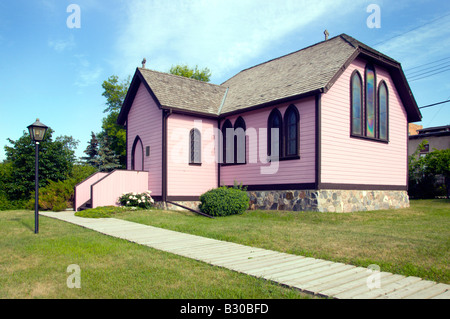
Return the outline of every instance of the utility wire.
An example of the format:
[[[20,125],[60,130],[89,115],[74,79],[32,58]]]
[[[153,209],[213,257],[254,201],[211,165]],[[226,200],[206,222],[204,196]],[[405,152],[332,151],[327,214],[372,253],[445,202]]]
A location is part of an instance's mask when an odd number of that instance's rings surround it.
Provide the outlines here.
[[[423,69],[422,69],[407,73],[409,77],[414,77],[421,74],[429,72],[437,71],[440,69],[450,66],[450,61],[448,62],[447,62],[434,66]]]
[[[441,59],[431,62],[424,64],[414,67],[404,70],[404,72],[408,72],[414,69],[415,69],[425,66],[439,62],[450,59],[450,56],[442,59]]]
[[[449,103],[450,102],[450,98],[449,100],[436,103],[420,107],[419,108],[419,109],[428,108],[433,106],[440,105],[445,103]]]
[[[438,18],[428,22],[422,25],[416,27],[408,31],[392,37],[383,41],[380,42],[373,45],[371,46],[376,46],[380,44],[384,43],[391,40],[404,35],[411,32],[416,30],[420,28],[433,23],[437,21],[450,15],[450,13],[447,13],[447,14]]]
[[[427,78],[431,76],[435,75],[449,71],[450,71],[450,68],[442,70],[438,72],[436,72],[422,77],[416,78],[411,79],[413,80],[408,80],[408,82],[412,82],[426,78]]]

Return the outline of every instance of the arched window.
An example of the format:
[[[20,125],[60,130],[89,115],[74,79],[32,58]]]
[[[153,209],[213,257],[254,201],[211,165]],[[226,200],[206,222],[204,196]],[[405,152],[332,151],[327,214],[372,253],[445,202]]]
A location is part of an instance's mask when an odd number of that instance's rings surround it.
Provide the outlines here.
[[[388,91],[386,83],[383,81],[379,84],[378,95],[378,138],[382,140],[388,140],[388,109],[389,105],[388,100]]]
[[[358,71],[355,71],[351,78],[351,135],[363,135],[363,100],[362,81],[361,77]]]
[[[376,117],[377,113],[376,106],[377,106],[376,101],[376,76],[374,67],[369,64],[366,68],[365,77],[365,88],[366,100],[365,98],[366,106],[366,116],[365,120],[366,124],[366,136],[370,138],[376,138]]]
[[[300,117],[297,108],[293,105],[288,107],[284,116],[285,134],[285,157],[295,156],[299,156],[299,121]]]
[[[131,170],[143,171],[144,169],[144,157],[143,144],[139,136],[136,136],[136,137],[133,144],[131,155]]]
[[[190,132],[190,164],[201,164],[201,134],[199,130],[194,128]]]
[[[234,131],[231,123],[230,120],[226,120],[223,125],[222,128],[222,153],[223,163],[233,163],[234,159],[234,155],[233,154],[234,148],[233,146],[234,142],[233,138],[234,134]]]
[[[240,116],[236,121],[234,127],[234,163],[237,164],[241,164],[246,163],[246,125],[244,119]]]
[[[283,130],[282,129],[282,115],[278,109],[274,109],[269,115],[267,129],[268,127],[268,140],[267,149],[268,155],[271,161],[273,160],[277,160],[283,156],[282,151]]]

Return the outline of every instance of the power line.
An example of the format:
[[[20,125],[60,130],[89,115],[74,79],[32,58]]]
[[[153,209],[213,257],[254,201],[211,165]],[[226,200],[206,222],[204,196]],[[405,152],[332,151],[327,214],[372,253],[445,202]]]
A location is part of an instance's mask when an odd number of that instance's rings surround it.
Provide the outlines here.
[[[433,66],[423,69],[417,70],[412,72],[408,72],[408,76],[413,76],[414,74],[414,77],[423,73],[423,72],[427,72],[439,70],[439,69],[450,66],[450,61],[446,62]]]
[[[442,70],[438,72],[433,73],[422,77],[416,78],[411,79],[413,80],[408,80],[408,82],[412,82],[426,78],[430,77],[431,76],[435,75],[449,71],[450,71],[450,68],[449,68]]]
[[[438,18],[428,22],[422,25],[416,27],[408,31],[397,35],[385,40],[375,44],[372,46],[376,46],[378,45],[386,42],[391,40],[409,33],[427,25],[431,24],[437,21],[450,15],[450,13],[447,13],[447,14]]]
[[[436,103],[420,107],[419,108],[419,109],[428,108],[433,106],[440,105],[445,103],[449,103],[450,102],[450,98],[449,100]]]
[[[411,70],[419,68],[423,66],[425,66],[439,62],[441,62],[441,61],[450,59],[450,55],[449,57],[444,58],[431,62],[424,64],[404,70],[404,72],[409,72]]]

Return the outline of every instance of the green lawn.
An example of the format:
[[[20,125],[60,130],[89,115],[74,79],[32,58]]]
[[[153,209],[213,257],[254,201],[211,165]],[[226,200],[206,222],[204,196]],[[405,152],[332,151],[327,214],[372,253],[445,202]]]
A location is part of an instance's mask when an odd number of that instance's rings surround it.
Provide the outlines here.
[[[0,212],[0,299],[25,298],[48,298],[52,299],[73,298],[97,299],[124,298],[193,299],[197,298],[208,299],[228,298],[265,299],[311,298],[311,296],[266,281],[163,252],[107,236],[73,225],[45,217],[40,217],[40,234],[34,235],[34,213],[19,211]],[[77,264],[80,268],[81,289],[68,289],[67,280],[72,273],[67,272],[68,265]]]
[[[0,298],[219,298],[298,298],[311,297],[293,290],[262,280],[134,244],[49,218],[40,217],[40,235],[33,234],[34,222],[34,212],[0,212]],[[188,233],[295,254],[347,263],[365,267],[374,264],[380,265],[381,270],[450,284],[450,201],[446,200],[411,201],[411,208],[407,209],[343,214],[328,213],[252,211],[242,215],[210,219],[187,212],[159,211],[160,210],[121,212],[113,217]],[[65,283],[69,275],[66,271],[70,264],[79,264],[81,271],[81,289],[69,289]]]
[[[443,283],[450,283],[450,200],[421,200],[411,202],[411,207],[407,209],[342,214],[330,213],[258,211],[248,212],[242,215],[210,219],[186,212],[146,211],[121,213],[115,217],[163,228],[228,241],[289,253],[335,261],[366,267],[376,263],[383,271],[401,274],[407,276],[416,276]]]

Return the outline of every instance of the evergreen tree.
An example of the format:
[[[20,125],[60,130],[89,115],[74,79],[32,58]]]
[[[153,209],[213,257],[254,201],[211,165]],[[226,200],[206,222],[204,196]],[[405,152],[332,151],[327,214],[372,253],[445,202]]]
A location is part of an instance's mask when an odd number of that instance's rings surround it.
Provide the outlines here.
[[[99,155],[99,143],[97,138],[94,132],[91,132],[91,139],[88,143],[88,145],[85,151],[84,152],[87,156],[81,158],[86,162],[86,163],[92,166],[96,167],[96,161]]]
[[[98,157],[94,161],[95,167],[97,167],[99,171],[104,172],[110,172],[114,170],[114,169],[118,169],[122,166],[119,159],[119,156],[109,147],[111,142],[109,137],[107,135],[103,135],[99,142]]]

